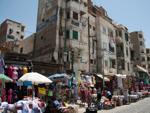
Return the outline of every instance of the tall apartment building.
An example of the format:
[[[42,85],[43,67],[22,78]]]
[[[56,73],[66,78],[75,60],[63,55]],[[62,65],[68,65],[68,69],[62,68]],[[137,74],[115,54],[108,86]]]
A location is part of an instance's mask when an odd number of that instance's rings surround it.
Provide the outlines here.
[[[89,56],[88,45],[88,24],[87,26],[88,20],[87,14],[88,9],[87,4],[87,0],[39,0],[38,12],[37,25],[37,36],[35,40],[35,49],[34,60],[41,61],[49,62],[50,63],[63,64],[64,66],[64,70],[73,70],[77,76],[80,72],[83,71],[89,72],[89,59],[88,54]]]
[[[146,48],[147,59],[148,71],[150,74],[150,48]]]
[[[134,73],[131,72],[133,72],[131,62],[130,46],[131,46],[130,38],[128,30],[125,26],[121,25],[117,25],[116,23],[115,27],[116,25],[116,49],[117,53],[116,51],[117,61],[117,69],[118,69],[117,73],[120,74],[130,75]]]
[[[20,51],[24,54],[27,54],[32,56],[33,55],[34,47],[34,42],[36,37],[36,33],[34,33],[24,39],[21,43],[22,47],[22,51]]]
[[[7,19],[1,24],[0,29],[0,41],[1,43],[8,42],[12,42],[14,43],[12,49],[13,52],[15,52],[19,53],[23,50],[21,49],[22,47],[20,42],[24,39],[24,32],[25,26],[22,24],[18,22],[8,19]]]
[[[97,45],[96,49],[97,53],[96,51],[97,72],[106,75],[113,75],[117,74],[117,68],[116,51],[115,36],[116,36],[115,32],[115,28],[112,22],[112,20],[107,14],[106,10],[102,7],[94,6],[90,0],[89,1],[89,14],[91,18],[95,18],[95,24],[92,24],[92,26],[95,26],[96,30],[96,45]]]
[[[131,42],[133,46],[133,50],[134,56],[133,61],[134,59],[134,67],[136,67],[138,65],[147,70],[148,66],[147,65],[147,58],[145,45],[145,41],[144,36],[142,31],[134,31],[136,32],[131,32],[130,35]]]

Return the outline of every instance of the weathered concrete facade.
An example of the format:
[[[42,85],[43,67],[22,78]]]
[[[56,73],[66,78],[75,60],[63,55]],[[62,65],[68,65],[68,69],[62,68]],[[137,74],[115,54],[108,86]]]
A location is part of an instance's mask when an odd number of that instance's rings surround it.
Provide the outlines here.
[[[54,0],[39,0],[38,18],[37,21],[37,35],[35,41],[35,55],[34,60],[40,61],[44,61],[48,63],[56,63],[56,64],[60,63],[64,65],[64,70],[72,70],[77,74],[75,75],[79,75],[81,71],[85,71],[88,72],[89,70],[88,48],[88,33],[87,35],[88,30],[87,21],[88,17],[87,12],[87,0],[78,1]]]
[[[32,55],[33,54],[34,46],[34,42],[36,37],[36,33],[33,33],[33,34],[24,39],[21,43],[23,44],[21,44],[22,46],[22,53],[24,54],[28,54]]]
[[[1,24],[0,29],[0,41],[1,43],[6,42],[14,42],[13,44],[12,51],[14,52],[21,53],[22,51],[21,47],[22,48],[21,42],[24,38],[24,32],[25,26],[22,24],[12,20],[8,19],[7,19]]]
[[[131,32],[130,35],[131,42],[133,46],[134,58],[133,57],[134,62],[134,66],[135,68],[137,64],[138,65],[146,69],[146,71],[148,66],[147,65],[147,58],[145,45],[145,41],[144,36],[142,31],[134,31],[136,32]]]
[[[148,71],[150,74],[150,48],[146,48],[147,60]]]
[[[130,45],[131,47],[130,36],[128,30],[125,26],[121,25],[115,25],[116,27],[116,47],[117,55],[116,53],[117,59],[117,69],[118,69],[117,73],[122,74],[128,75],[132,75],[133,73],[133,71],[131,61],[131,55],[130,48],[131,50]]]

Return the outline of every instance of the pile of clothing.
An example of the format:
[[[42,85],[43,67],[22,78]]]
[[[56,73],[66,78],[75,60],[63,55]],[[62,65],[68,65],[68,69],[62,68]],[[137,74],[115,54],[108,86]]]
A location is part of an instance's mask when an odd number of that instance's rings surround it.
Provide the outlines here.
[[[45,102],[44,102],[38,98],[30,99],[32,98],[24,98],[24,100],[20,100],[17,102],[13,104],[9,104],[6,102],[2,102],[0,106],[0,110],[3,110],[4,112],[8,111],[12,112],[23,113],[21,112],[26,113],[43,113],[45,110],[46,105]]]

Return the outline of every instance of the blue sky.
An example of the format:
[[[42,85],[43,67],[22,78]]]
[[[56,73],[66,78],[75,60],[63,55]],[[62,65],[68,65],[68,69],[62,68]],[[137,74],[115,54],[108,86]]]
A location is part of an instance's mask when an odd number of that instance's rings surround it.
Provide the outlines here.
[[[149,47],[150,47],[150,16],[148,12],[148,11],[150,11],[149,3],[150,5],[150,0],[94,0],[95,3],[102,6],[107,10],[108,14],[113,20],[126,26],[127,26],[130,32],[138,30],[136,31],[142,30],[144,33],[146,41],[146,46]],[[0,23],[6,19],[7,18],[23,23],[26,27],[26,36],[30,35],[31,33],[35,32],[36,28],[37,12],[37,10],[38,0],[0,0]]]

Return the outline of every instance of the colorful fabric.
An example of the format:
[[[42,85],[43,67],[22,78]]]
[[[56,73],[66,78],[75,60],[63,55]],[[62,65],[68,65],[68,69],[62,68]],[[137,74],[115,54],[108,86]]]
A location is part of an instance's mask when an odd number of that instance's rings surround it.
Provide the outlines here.
[[[23,74],[29,73],[28,72],[28,68],[27,67],[23,67]]]
[[[4,74],[4,67],[5,65],[4,60],[1,56],[0,59],[0,74]]]

